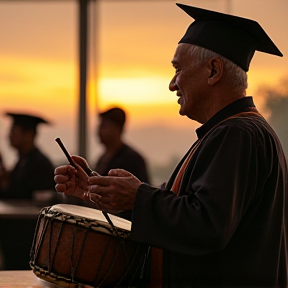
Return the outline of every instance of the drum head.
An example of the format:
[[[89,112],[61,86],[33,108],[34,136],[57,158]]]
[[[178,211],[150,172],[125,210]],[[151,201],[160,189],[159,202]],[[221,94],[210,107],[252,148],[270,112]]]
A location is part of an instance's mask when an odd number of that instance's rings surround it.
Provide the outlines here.
[[[110,226],[110,225],[102,213],[102,211],[91,208],[76,205],[66,204],[58,204],[53,206],[48,210],[50,210],[64,214],[73,216],[77,216],[84,219],[89,219],[93,221],[102,222],[102,223]],[[110,218],[115,227],[122,229],[122,230],[131,231],[131,222],[127,220],[108,213],[108,215]]]

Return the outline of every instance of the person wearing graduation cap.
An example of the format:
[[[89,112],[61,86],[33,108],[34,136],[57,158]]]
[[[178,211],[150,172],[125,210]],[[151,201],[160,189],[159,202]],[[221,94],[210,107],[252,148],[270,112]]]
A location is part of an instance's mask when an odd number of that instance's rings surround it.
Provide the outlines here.
[[[10,144],[18,153],[18,160],[12,171],[6,171],[4,167],[2,167],[0,182],[0,199],[27,199],[32,200],[36,195],[36,193],[51,192],[56,195],[54,179],[54,166],[48,157],[42,153],[36,145],[35,140],[37,133],[37,127],[41,124],[48,124],[47,121],[40,117],[32,115],[12,113],[7,113],[5,114],[13,119],[9,135]],[[49,198],[54,196],[50,196],[46,193],[45,197]]]
[[[151,245],[151,261],[149,287],[262,287],[287,288],[287,163],[280,142],[276,134],[256,108],[251,97],[246,95],[247,81],[246,73],[255,50],[282,57],[282,54],[259,24],[252,20],[181,4],[176,4],[195,20],[189,27],[179,43],[172,61],[175,72],[169,86],[170,90],[176,93],[180,107],[180,114],[203,124],[196,131],[198,138],[180,162],[165,187],[157,188],[141,182],[136,177],[124,170],[111,170],[108,177],[92,176],[87,179],[79,164],[76,169],[69,165],[57,167],[55,171],[56,190],[92,200],[105,211],[111,211],[119,209],[133,209],[130,239]],[[78,156],[73,156],[74,162],[80,163]],[[75,177],[80,185],[73,185]]]

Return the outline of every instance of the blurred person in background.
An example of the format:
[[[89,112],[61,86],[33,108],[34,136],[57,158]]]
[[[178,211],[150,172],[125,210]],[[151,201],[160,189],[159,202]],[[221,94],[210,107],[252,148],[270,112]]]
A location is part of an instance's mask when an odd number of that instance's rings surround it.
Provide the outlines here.
[[[203,125],[196,130],[198,138],[177,166],[166,186],[159,188],[144,183],[132,174],[124,170],[116,169],[110,170],[108,177],[96,176],[87,177],[83,171],[83,159],[73,155],[73,159],[78,165],[76,169],[70,165],[60,166],[55,169],[56,190],[93,201],[96,206],[108,212],[118,210],[133,210],[130,239],[151,245],[151,258],[150,279],[143,287],[186,287],[217,288],[221,287],[262,288],[287,288],[287,209],[288,205],[287,192],[288,183],[287,164],[280,141],[271,127],[255,107],[252,97],[246,96],[247,82],[247,73],[250,62],[256,50],[279,56],[283,55],[259,24],[252,20],[176,3],[179,7],[195,20],[188,28],[185,34],[180,40],[172,61],[175,72],[168,89],[176,92],[180,109],[180,114],[198,122]]]
[[[37,134],[37,128],[39,124],[48,124],[48,122],[42,118],[34,115],[10,113],[6,113],[6,115],[12,118],[13,122],[10,130],[9,137],[10,145],[18,152],[18,159],[16,164],[11,171],[7,171],[4,165],[4,155],[2,155],[2,162],[0,168],[0,199],[21,199],[32,200],[37,193],[46,193],[45,197],[52,198],[56,197],[57,194],[54,187],[55,185],[53,178],[54,170],[54,166],[48,157],[42,153],[40,149],[36,145],[35,141]],[[41,194],[36,196],[41,198]]]
[[[123,139],[126,118],[126,114],[122,108],[114,107],[99,114],[100,122],[96,132],[101,144],[103,144],[105,150],[98,160],[93,169],[101,175],[108,175],[108,173],[111,169],[120,168],[129,171],[142,181],[149,184],[149,181],[147,167],[144,157],[133,148],[125,143]]]
[[[53,177],[54,171],[54,167],[48,157],[37,147],[36,142],[37,130],[38,126],[43,124],[48,125],[47,121],[40,117],[26,114],[6,113],[6,116],[11,117],[12,123],[9,134],[10,146],[17,151],[18,158],[14,167],[9,172],[6,168],[3,162],[0,168],[0,200],[4,200],[4,206],[7,201],[10,209],[15,209],[15,216],[7,216],[0,220],[0,238],[3,260],[2,265],[4,270],[25,270],[30,269],[29,262],[29,254],[37,220],[37,215],[29,214],[17,215],[18,208],[23,206],[40,207],[53,204],[58,203],[58,194],[55,190],[55,185]],[[4,154],[1,158],[5,158]]]

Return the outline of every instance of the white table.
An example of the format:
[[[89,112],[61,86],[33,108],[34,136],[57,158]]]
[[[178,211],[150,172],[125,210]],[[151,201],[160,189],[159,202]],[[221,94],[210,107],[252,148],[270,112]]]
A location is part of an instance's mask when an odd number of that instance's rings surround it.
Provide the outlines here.
[[[0,271],[0,287],[3,288],[57,288],[64,287],[50,282],[41,279],[36,276],[32,271],[33,270],[12,270],[8,271]],[[92,286],[86,285],[69,284],[68,282],[66,287],[71,288],[93,288]]]
[[[0,287],[3,288],[52,288],[56,288],[61,287],[61,286],[48,282],[37,277],[32,271],[26,270],[13,270],[9,271],[0,271]]]

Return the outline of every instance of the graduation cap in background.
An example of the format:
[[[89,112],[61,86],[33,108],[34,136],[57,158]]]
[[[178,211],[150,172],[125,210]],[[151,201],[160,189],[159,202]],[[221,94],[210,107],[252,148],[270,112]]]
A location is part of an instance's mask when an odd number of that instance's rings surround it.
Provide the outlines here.
[[[42,118],[37,116],[26,114],[19,114],[7,112],[6,115],[12,117],[13,119],[13,125],[17,125],[21,127],[26,130],[31,130],[29,129],[36,131],[36,129],[37,125],[42,123],[46,124],[50,124],[49,122]]]
[[[179,43],[187,43],[203,47],[219,54],[230,60],[239,66],[245,71],[248,72],[250,62],[254,54],[255,50],[279,56],[283,56],[279,50],[259,24],[256,21],[231,15],[203,9],[182,4],[176,3],[176,5],[186,12],[190,16],[195,20],[188,28],[185,34]]]

